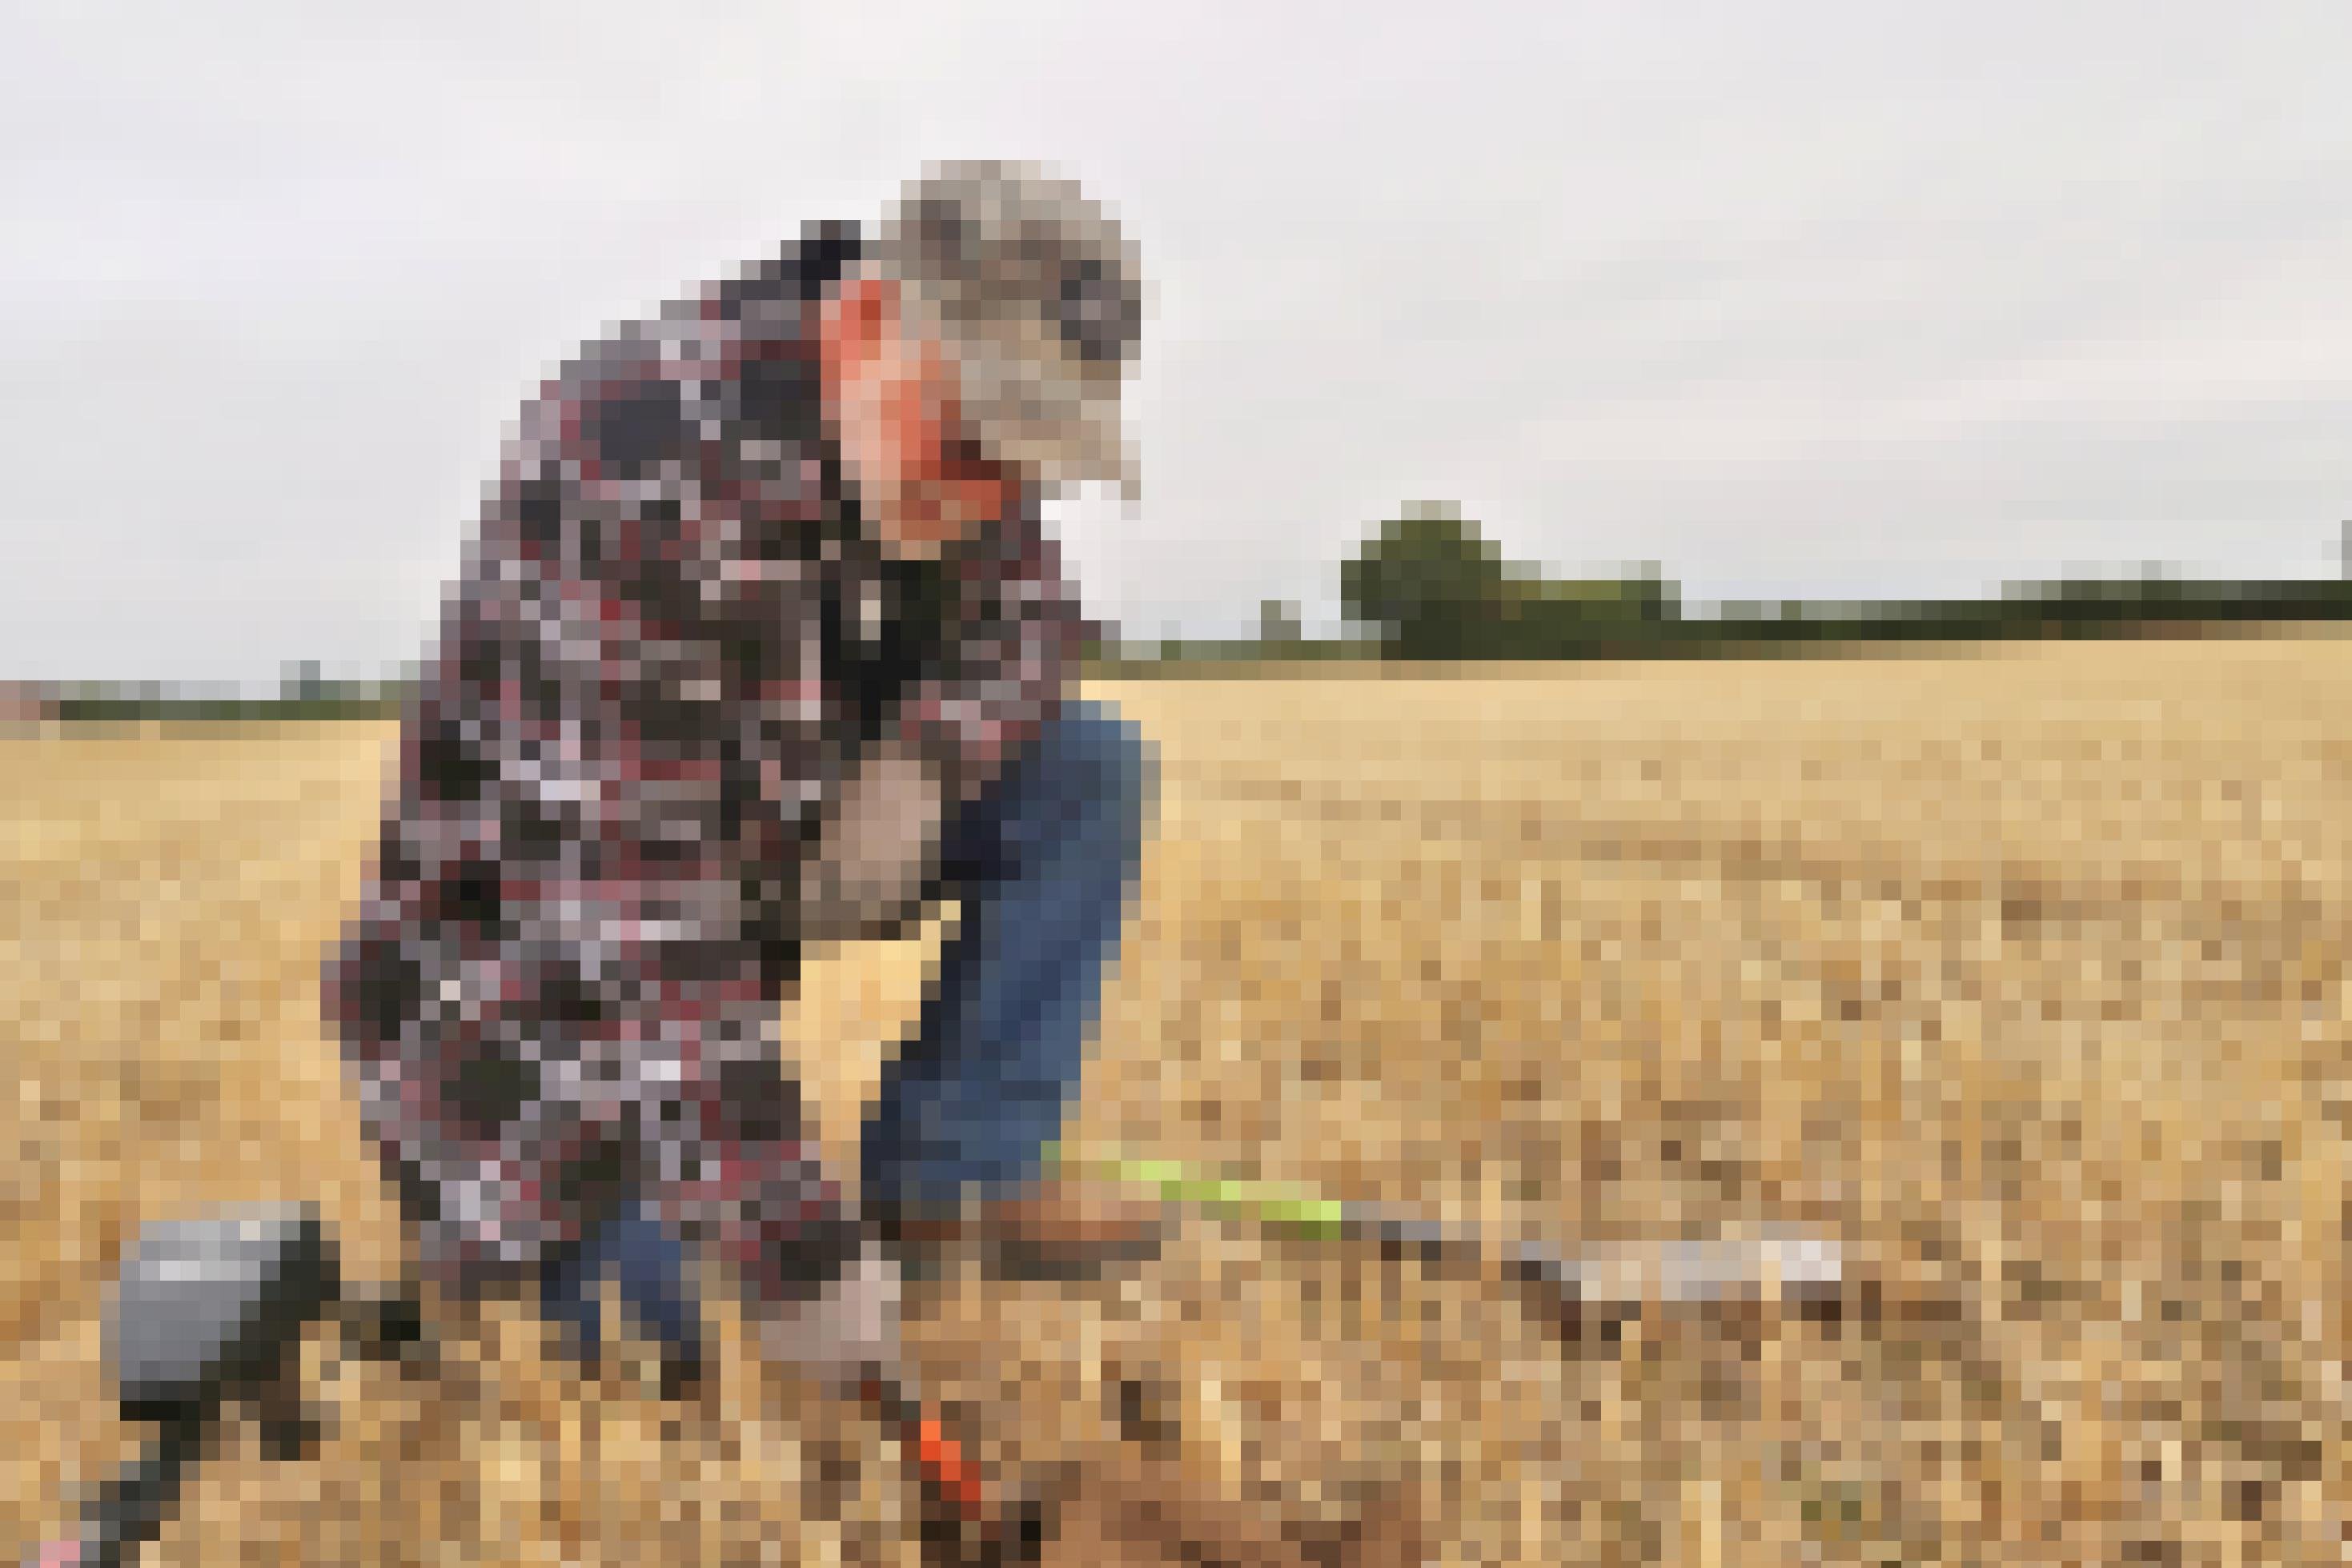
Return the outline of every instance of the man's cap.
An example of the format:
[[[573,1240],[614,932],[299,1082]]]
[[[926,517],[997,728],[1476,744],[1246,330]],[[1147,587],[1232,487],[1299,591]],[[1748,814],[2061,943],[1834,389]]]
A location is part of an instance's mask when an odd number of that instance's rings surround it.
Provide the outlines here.
[[[1137,255],[1113,218],[1073,182],[1030,164],[994,161],[939,163],[908,185],[885,220],[875,248],[876,263],[900,287],[903,308],[942,342],[958,364],[962,415],[972,437],[992,458],[1014,465],[1048,486],[1092,481],[1118,482],[1133,493],[1136,469],[1120,419],[1121,387],[1139,339],[1145,296]]]

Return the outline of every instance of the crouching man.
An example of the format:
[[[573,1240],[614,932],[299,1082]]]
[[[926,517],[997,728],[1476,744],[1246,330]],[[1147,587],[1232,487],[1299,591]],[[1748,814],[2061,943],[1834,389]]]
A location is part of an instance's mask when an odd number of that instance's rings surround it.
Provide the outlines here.
[[[404,727],[398,782],[361,907],[327,968],[328,1006],[425,1270],[459,1300],[520,1283],[593,1363],[602,1281],[615,1272],[631,1314],[661,1340],[674,1392],[699,1379],[704,1332],[685,1262],[696,1251],[729,1264],[768,1353],[841,1384],[893,1363],[902,1252],[973,1228],[1035,1249],[1150,1247],[1153,1217],[1040,1180],[1039,1159],[1076,1085],[1146,834],[1152,774],[1139,736],[1107,711],[1065,699],[1082,627],[1038,518],[1041,499],[1070,481],[1129,478],[1118,402],[1140,322],[1140,280],[1118,226],[1072,185],[1013,165],[963,164],[914,181],[875,235],[824,225],[771,261],[590,347],[525,411]],[[779,1004],[812,944],[892,935],[941,898],[961,909],[917,1027],[887,1071],[865,1137],[857,1203],[820,1166],[778,1040]]]

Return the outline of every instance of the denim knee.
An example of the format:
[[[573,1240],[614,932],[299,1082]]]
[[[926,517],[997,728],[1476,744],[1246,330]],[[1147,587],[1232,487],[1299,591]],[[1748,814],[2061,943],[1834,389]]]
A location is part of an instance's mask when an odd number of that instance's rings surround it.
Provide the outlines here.
[[[1036,857],[1080,837],[1100,849],[1108,839],[1131,861],[1156,789],[1156,768],[1150,748],[1138,728],[1101,704],[1068,701],[991,788],[963,806],[948,827],[942,851],[946,883],[969,890],[1024,879]]]
[[[1055,792],[1086,802],[1102,816],[1125,821],[1138,832],[1157,790],[1157,766],[1152,748],[1138,727],[1106,704],[1073,700],[1041,740],[1041,766],[1053,773],[1063,787]]]

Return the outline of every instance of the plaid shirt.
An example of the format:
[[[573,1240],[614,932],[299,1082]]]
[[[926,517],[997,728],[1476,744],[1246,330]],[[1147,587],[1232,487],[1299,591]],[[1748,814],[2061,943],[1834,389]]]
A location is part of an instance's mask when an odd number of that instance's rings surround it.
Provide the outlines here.
[[[798,891],[818,824],[866,750],[885,736],[909,742],[942,772],[953,800],[980,791],[1055,710],[1081,624],[1029,497],[1005,521],[930,567],[892,564],[866,542],[821,418],[807,302],[856,248],[853,233],[832,227],[744,277],[701,292],[586,350],[525,411],[404,726],[399,779],[360,909],[326,967],[326,1004],[361,1090],[363,1124],[402,1187],[426,1269],[463,1291],[534,1269],[618,1203],[648,1194],[687,1237],[714,1247],[771,1300],[803,1294],[846,1232],[837,1190],[819,1167],[778,1048],[777,1010],[796,967]]]

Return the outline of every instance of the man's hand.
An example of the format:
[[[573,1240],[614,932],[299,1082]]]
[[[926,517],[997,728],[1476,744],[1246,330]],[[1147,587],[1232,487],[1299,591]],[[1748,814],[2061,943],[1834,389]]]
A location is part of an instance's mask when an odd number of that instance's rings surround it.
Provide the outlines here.
[[[943,788],[935,771],[904,747],[887,743],[869,755],[839,800],[803,878],[801,931],[803,941],[823,943],[892,937],[917,915],[936,865],[944,810]]]
[[[763,1307],[756,1315],[755,1330],[760,1349],[771,1364],[790,1368],[833,1390],[852,1388],[871,1371],[897,1377],[900,1353],[899,1324],[903,1282],[898,1264],[879,1248],[870,1244],[817,1296],[789,1307]]]

